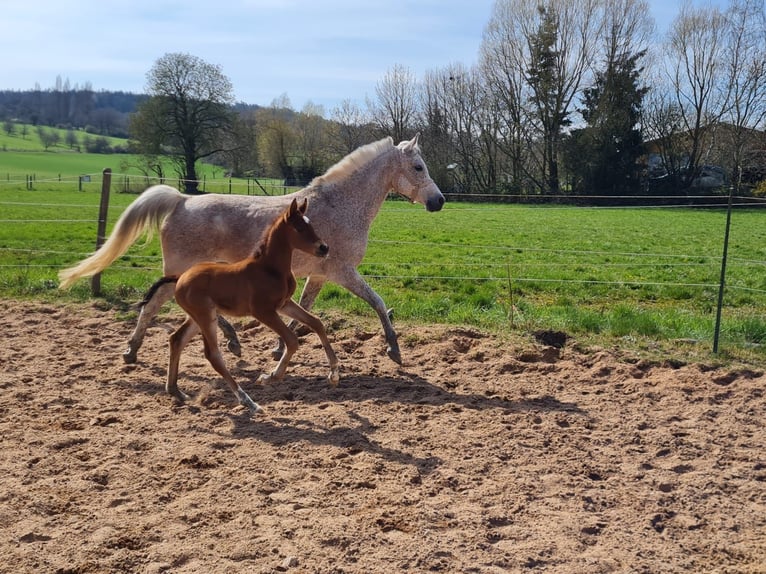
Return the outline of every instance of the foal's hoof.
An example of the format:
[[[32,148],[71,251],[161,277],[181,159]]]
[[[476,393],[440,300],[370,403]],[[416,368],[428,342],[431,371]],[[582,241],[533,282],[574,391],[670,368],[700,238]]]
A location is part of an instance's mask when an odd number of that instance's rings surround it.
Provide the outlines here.
[[[241,346],[238,340],[234,339],[227,340],[227,349],[233,354],[238,357],[241,357]]]
[[[122,354],[123,360],[127,364],[135,364],[137,361],[137,351],[129,348]]]
[[[280,348],[276,348],[271,351],[271,355],[273,359],[273,360],[277,361],[281,359],[283,352]]]
[[[270,374],[261,374],[257,380],[257,384],[262,385],[266,385],[271,383],[275,380],[277,380]]]
[[[251,414],[252,415],[256,415],[264,412],[264,410],[256,403],[240,388],[237,392],[238,398],[240,403],[248,408]]]
[[[174,391],[167,391],[175,401],[179,404],[184,404],[192,398],[190,396],[183,392],[178,389]]]

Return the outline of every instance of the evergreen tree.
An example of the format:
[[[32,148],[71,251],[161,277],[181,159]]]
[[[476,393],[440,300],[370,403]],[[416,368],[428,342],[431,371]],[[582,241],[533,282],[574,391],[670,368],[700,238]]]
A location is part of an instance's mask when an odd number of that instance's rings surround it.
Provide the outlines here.
[[[640,188],[640,167],[637,162],[643,152],[641,131],[638,127],[643,99],[648,89],[640,85],[641,70],[638,66],[638,60],[646,53],[642,51],[635,54],[621,54],[607,64],[605,69],[597,73],[594,86],[583,91],[583,107],[580,111],[587,125],[584,129],[573,132],[567,154],[569,167],[574,177],[576,190],[580,192],[618,196],[636,193]]]
[[[547,183],[548,193],[558,193],[560,188],[558,162],[558,157],[562,133],[562,128],[570,124],[563,100],[562,82],[558,60],[561,54],[555,49],[558,38],[558,17],[552,8],[540,6],[541,23],[538,30],[531,40],[531,64],[527,71],[527,80],[531,89],[530,99],[541,136],[543,148],[543,175]]]

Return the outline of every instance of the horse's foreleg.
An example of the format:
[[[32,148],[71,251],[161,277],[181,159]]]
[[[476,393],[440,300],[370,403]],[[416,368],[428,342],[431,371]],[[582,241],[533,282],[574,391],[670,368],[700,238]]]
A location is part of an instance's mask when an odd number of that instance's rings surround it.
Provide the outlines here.
[[[233,378],[227,368],[224,360],[217,343],[215,320],[211,319],[204,324],[201,328],[204,341],[204,350],[206,358],[213,367],[224,379],[237,398],[239,402],[248,408],[252,414],[257,414],[263,412],[263,409],[256,403],[251,398],[240,386]]]
[[[166,387],[167,393],[176,398],[178,401],[183,402],[189,398],[186,394],[180,391],[177,385],[180,357],[181,353],[193,336],[199,332],[199,327],[189,316],[183,323],[170,337],[169,342],[169,360]]]
[[[132,333],[128,342],[128,348],[123,354],[123,359],[125,363],[132,364],[137,361],[137,353],[143,342],[148,325],[157,314],[162,305],[173,297],[175,287],[175,283],[167,283],[157,289],[150,300],[141,308],[136,325]]]
[[[270,375],[262,374],[258,380],[258,384],[264,384],[283,379],[290,359],[299,346],[298,338],[295,334],[282,320],[275,310],[273,313],[263,314],[256,316],[257,319],[276,333],[284,344],[284,350],[277,366]]]
[[[370,287],[356,269],[351,269],[343,276],[333,280],[347,289],[352,293],[365,301],[375,310],[379,317],[384,331],[387,344],[387,354],[391,360],[400,365],[402,364],[401,354],[399,348],[397,335],[393,327],[389,313],[382,298]]]
[[[337,386],[339,379],[339,373],[338,360],[332,348],[321,320],[316,316],[308,312],[293,301],[288,301],[280,312],[289,317],[294,321],[298,321],[305,325],[315,332],[319,337],[321,341],[330,366],[330,372],[328,376],[328,382],[333,386]]]
[[[241,346],[238,337],[234,328],[222,315],[218,315],[218,325],[227,340],[227,349],[233,354],[239,358],[241,355]]]
[[[314,303],[326,280],[325,277],[309,276],[306,281],[300,297],[300,306],[306,310],[310,310]],[[284,352],[284,342],[280,338],[276,348],[272,350],[272,357],[276,360],[280,360]],[[300,331],[296,331],[296,325],[300,322],[293,319],[289,322],[288,327],[295,332],[300,335]]]

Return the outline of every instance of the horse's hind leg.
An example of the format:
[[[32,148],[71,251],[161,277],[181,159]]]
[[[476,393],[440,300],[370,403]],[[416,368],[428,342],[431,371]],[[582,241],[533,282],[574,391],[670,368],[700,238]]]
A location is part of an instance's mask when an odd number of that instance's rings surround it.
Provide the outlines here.
[[[233,378],[227,368],[224,360],[217,343],[215,319],[211,319],[207,321],[203,321],[201,328],[204,341],[204,350],[206,358],[213,367],[224,379],[241,404],[246,405],[253,415],[264,411],[257,403],[255,403],[251,398],[239,385]]]
[[[137,360],[137,353],[143,342],[147,328],[150,322],[156,315],[164,303],[170,300],[173,296],[175,284],[168,283],[158,288],[149,301],[142,307],[135,327],[128,342],[128,348],[123,354],[123,359],[126,364],[134,364]]]
[[[218,325],[227,340],[227,349],[233,354],[239,358],[241,355],[241,346],[238,337],[234,328],[222,315],[218,315]]]
[[[299,304],[304,310],[310,310],[314,303],[326,280],[322,277],[310,276],[307,279],[300,297]],[[277,347],[272,350],[272,357],[276,360],[280,360],[284,353],[284,343],[281,337],[278,341]],[[306,334],[301,330],[306,328],[300,324],[300,330],[295,328],[299,326],[300,322],[292,318],[288,325],[291,330],[299,335]]]
[[[166,386],[166,392],[181,402],[189,399],[188,395],[180,391],[177,385],[180,357],[181,353],[193,336],[199,332],[199,327],[189,316],[183,323],[170,337],[169,344],[169,361]]]

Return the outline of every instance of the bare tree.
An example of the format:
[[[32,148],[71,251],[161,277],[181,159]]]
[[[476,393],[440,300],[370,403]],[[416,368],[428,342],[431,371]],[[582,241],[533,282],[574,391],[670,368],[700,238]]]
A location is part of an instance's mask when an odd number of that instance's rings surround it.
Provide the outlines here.
[[[373,120],[384,134],[392,136],[397,143],[408,137],[417,115],[417,83],[413,74],[409,68],[398,64],[388,70],[384,77],[376,86],[376,100],[368,103]]]
[[[762,145],[753,134],[766,118],[766,16],[763,0],[733,0],[726,13],[727,31],[722,59],[728,98],[728,105],[722,119],[730,125],[729,135],[730,141],[729,151],[726,155],[730,160],[727,166],[731,174],[734,187],[737,193],[742,182],[743,167],[748,155],[759,155],[764,153],[764,149],[757,149]]]
[[[575,100],[586,80],[595,55],[595,49],[603,23],[600,11],[603,0],[497,0],[482,45],[482,64],[489,76],[493,94],[498,98],[498,110],[503,113],[504,152],[512,159],[513,178],[519,183],[523,175],[540,192],[558,192],[560,187],[558,167],[562,130],[566,125]]]
[[[269,107],[259,109],[257,113],[257,122],[260,127],[259,131],[258,144],[260,162],[266,169],[267,173],[273,177],[280,177],[291,182],[295,177],[292,163],[295,156],[296,136],[293,120],[295,113],[292,109],[289,98],[284,94],[279,98],[275,99]]]
[[[328,165],[328,157],[327,132],[325,128],[324,109],[321,105],[316,105],[309,101],[304,106],[301,112],[295,116],[295,125],[297,153],[300,159],[299,179],[304,183],[323,172]]]
[[[337,155],[344,156],[373,139],[369,126],[371,121],[368,115],[353,101],[346,99],[333,109],[332,118],[334,122],[333,139],[330,144]]]
[[[484,34],[481,50],[481,68],[487,80],[490,93],[498,110],[500,136],[497,143],[501,151],[509,160],[506,166],[512,189],[518,192],[523,191],[525,179],[534,179],[535,171],[530,169],[531,163],[527,143],[530,132],[527,115],[528,86],[526,80],[526,70],[528,66],[529,56],[526,50],[524,31],[520,21],[511,13],[514,8],[513,2],[498,2]]]
[[[694,7],[686,1],[675,20],[669,33],[666,59],[677,105],[686,132],[685,143],[686,164],[680,179],[682,187],[690,187],[699,174],[701,166],[710,150],[716,124],[726,108],[727,95],[723,78],[722,60],[726,31],[726,18],[716,7]]]

